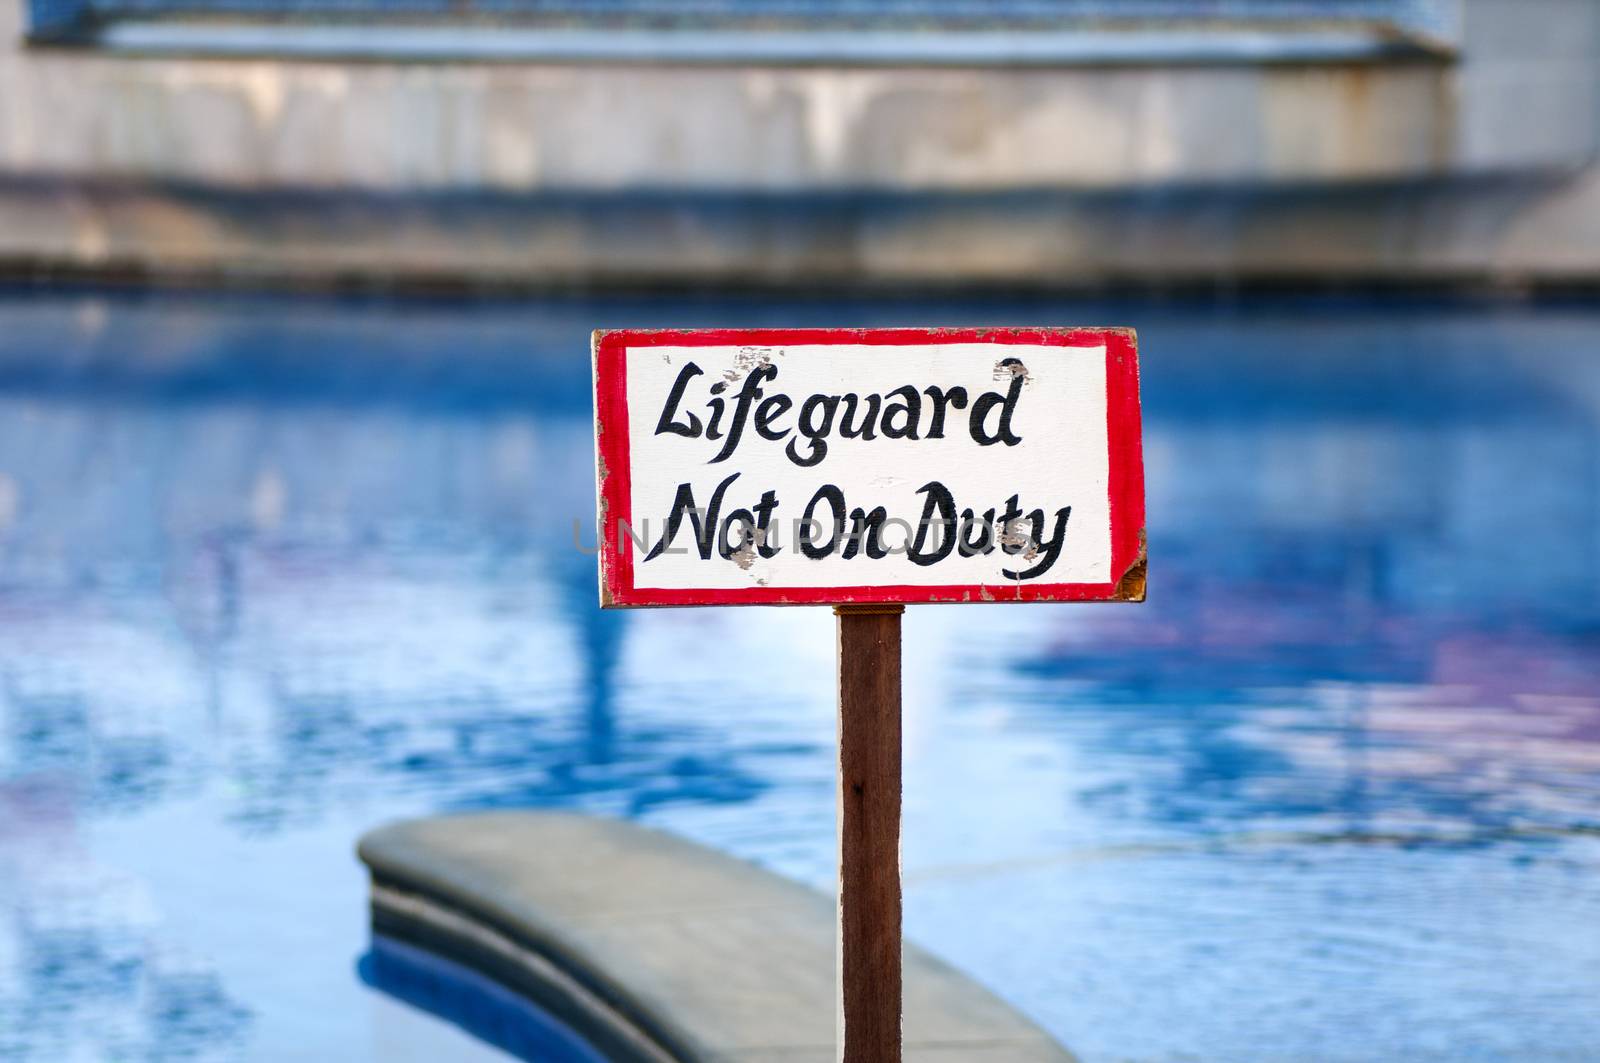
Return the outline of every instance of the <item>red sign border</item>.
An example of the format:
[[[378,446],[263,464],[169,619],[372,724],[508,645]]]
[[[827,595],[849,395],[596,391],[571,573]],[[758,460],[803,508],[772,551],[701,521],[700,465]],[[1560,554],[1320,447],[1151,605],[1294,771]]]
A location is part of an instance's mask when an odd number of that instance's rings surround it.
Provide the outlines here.
[[[603,608],[708,605],[788,605],[1009,601],[1143,601],[1145,596],[1145,508],[1137,342],[1134,330],[1119,328],[722,328],[596,330],[592,336],[600,558],[600,595]],[[633,551],[622,549],[619,519],[631,522],[631,472],[625,350],[645,346],[781,346],[806,344],[923,345],[981,342],[1077,347],[1105,345],[1110,507],[1114,582],[995,585],[897,585],[813,588],[638,589],[633,584]]]

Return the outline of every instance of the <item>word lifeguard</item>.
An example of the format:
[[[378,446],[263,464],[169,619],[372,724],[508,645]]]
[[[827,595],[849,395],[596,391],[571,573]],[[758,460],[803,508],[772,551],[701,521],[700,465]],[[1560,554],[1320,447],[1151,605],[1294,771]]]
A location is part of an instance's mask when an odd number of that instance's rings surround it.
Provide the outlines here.
[[[723,463],[735,454],[750,424],[759,438],[778,443],[788,440],[784,453],[799,467],[813,467],[828,455],[828,441],[835,429],[842,438],[909,440],[944,438],[947,419],[953,412],[978,446],[1016,446],[1022,441],[1011,426],[1027,372],[1020,360],[1008,359],[999,366],[1010,379],[1006,391],[986,391],[972,399],[965,387],[907,384],[883,394],[812,394],[799,401],[780,390],[767,395],[761,384],[777,380],[779,367],[767,361],[750,369],[737,392],[728,396],[729,382],[724,378],[708,385],[704,420],[695,413],[681,410],[689,385],[706,372],[691,360],[679,372],[666,399],[654,432],[722,442],[709,463]]]

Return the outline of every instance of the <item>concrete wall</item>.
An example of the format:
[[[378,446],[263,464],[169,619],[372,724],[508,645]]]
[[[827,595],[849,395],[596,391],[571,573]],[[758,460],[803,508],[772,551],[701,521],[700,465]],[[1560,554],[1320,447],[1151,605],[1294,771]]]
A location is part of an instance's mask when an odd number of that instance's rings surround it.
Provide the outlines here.
[[[23,47],[22,0],[0,0],[0,258],[13,267],[465,278],[583,283],[633,279],[866,281],[977,278],[1047,284],[1214,276],[1600,278],[1600,3],[1595,0],[1467,0],[1461,61],[1082,66],[989,69],[583,64],[356,63],[132,57]]]

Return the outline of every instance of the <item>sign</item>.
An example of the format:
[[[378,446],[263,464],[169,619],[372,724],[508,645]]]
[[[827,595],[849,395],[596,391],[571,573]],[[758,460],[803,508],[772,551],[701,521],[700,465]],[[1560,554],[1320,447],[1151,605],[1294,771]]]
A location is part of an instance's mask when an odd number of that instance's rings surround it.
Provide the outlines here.
[[[593,337],[602,606],[1105,600],[1144,599],[1144,502],[1136,341],[1130,329],[908,329],[598,330]]]

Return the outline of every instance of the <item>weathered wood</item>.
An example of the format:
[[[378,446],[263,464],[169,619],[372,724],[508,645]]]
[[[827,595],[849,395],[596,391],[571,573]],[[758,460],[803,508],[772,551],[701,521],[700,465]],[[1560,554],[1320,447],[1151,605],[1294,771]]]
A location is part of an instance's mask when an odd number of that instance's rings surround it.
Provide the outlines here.
[[[899,1063],[901,1058],[902,964],[900,854],[901,783],[901,605],[842,605],[834,607],[838,618],[839,837],[839,956],[838,1059],[846,1063]]]

